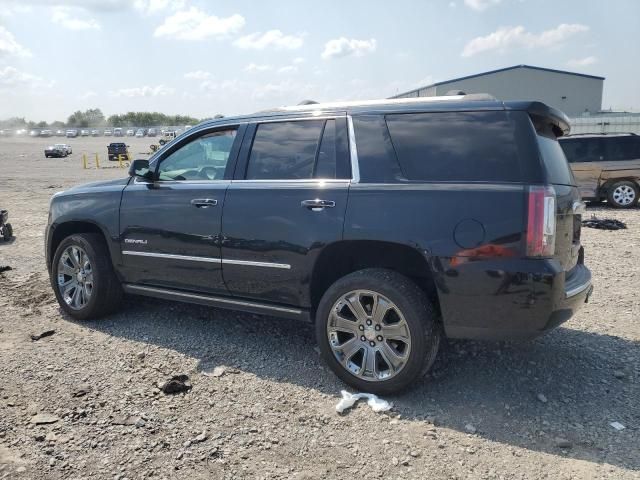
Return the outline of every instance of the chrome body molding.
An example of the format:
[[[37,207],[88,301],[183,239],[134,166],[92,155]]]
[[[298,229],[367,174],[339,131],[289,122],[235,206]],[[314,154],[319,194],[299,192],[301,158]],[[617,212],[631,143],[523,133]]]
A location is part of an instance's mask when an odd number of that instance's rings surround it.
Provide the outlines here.
[[[185,292],[158,287],[154,287],[132,284],[123,284],[124,290],[130,293],[137,294],[173,298],[177,300],[190,301],[218,306],[226,305],[236,307],[254,310],[264,310],[264,313],[278,313],[296,316],[304,315],[304,311],[300,309],[249,301],[209,295]]]
[[[123,250],[121,254],[127,255],[147,257],[171,259],[189,261],[194,261],[210,263],[237,265],[284,269],[291,269],[291,265],[287,264],[270,262],[265,262],[249,261],[229,259],[224,259],[212,257],[192,256],[172,254],[139,251]]]

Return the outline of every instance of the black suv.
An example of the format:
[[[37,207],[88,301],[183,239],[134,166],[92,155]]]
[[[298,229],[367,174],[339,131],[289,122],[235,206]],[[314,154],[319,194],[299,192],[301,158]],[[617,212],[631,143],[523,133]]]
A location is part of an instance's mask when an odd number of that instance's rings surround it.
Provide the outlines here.
[[[108,153],[108,161],[117,161],[120,159],[123,161],[128,161],[129,157],[127,148],[128,146],[124,143],[118,142],[114,142],[107,145]]]
[[[148,160],[135,160],[130,167],[130,178],[79,186],[53,196],[46,235],[46,256],[53,289],[62,308],[77,320],[97,317],[117,309],[123,292],[316,322],[317,339],[324,359],[340,378],[360,390],[383,393],[402,389],[428,370],[436,355],[441,337],[481,339],[533,338],[569,319],[593,291],[580,240],[582,203],[567,161],[556,139],[569,129],[565,114],[538,102],[502,102],[480,95],[289,107],[248,116],[207,121],[183,133]]]

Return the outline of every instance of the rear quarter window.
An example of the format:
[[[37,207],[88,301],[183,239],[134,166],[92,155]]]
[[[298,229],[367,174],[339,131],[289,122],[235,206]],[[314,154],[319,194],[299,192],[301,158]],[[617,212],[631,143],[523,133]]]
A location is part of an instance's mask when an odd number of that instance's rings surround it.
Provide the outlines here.
[[[404,114],[386,115],[386,121],[402,172],[408,180],[431,181],[473,181],[496,182],[521,182],[522,178],[515,138],[514,126],[505,112],[501,111],[491,112],[459,112]]]
[[[547,174],[547,181],[552,184],[567,185],[575,185],[575,181],[562,148],[557,140],[543,135],[537,135],[537,139],[541,157]]]

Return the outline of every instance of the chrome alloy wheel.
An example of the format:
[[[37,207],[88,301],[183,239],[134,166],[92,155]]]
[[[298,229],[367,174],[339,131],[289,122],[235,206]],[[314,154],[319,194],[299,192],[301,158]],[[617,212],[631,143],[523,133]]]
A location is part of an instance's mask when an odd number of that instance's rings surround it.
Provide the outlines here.
[[[338,362],[352,374],[360,379],[371,382],[386,380],[398,374],[405,366],[409,358],[411,347],[411,337],[409,327],[399,307],[387,298],[377,292],[366,290],[355,290],[342,295],[332,307],[327,324],[327,332],[329,343]]]
[[[634,189],[627,185],[618,185],[614,190],[612,196],[616,203],[622,206],[630,205],[635,199],[636,194]]]
[[[87,254],[82,248],[73,245],[66,248],[59,260],[57,268],[57,278],[59,291],[66,304],[74,310],[78,310],[82,308],[89,302],[93,289],[93,274],[92,267]]]

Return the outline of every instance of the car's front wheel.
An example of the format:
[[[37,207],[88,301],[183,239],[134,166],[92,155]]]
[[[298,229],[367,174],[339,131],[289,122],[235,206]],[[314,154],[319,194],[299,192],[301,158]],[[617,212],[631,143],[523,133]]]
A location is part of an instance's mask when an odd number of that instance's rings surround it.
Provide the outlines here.
[[[58,246],[54,255],[51,270],[51,283],[60,306],[72,317],[81,320],[100,317],[112,312],[119,307],[123,295],[121,286],[112,266],[108,249],[102,236],[94,233],[83,233],[72,235],[64,239]]]
[[[638,187],[634,182],[628,181],[620,181],[615,183],[609,188],[607,200],[614,208],[632,208],[638,203],[639,195],[639,191]]]
[[[437,315],[427,296],[413,281],[394,271],[383,269],[364,269],[345,276],[334,283],[324,294],[319,304],[316,315],[316,335],[323,358],[340,379],[360,391],[383,394],[400,391],[421,377],[431,366],[437,354],[440,338],[440,330]]]

